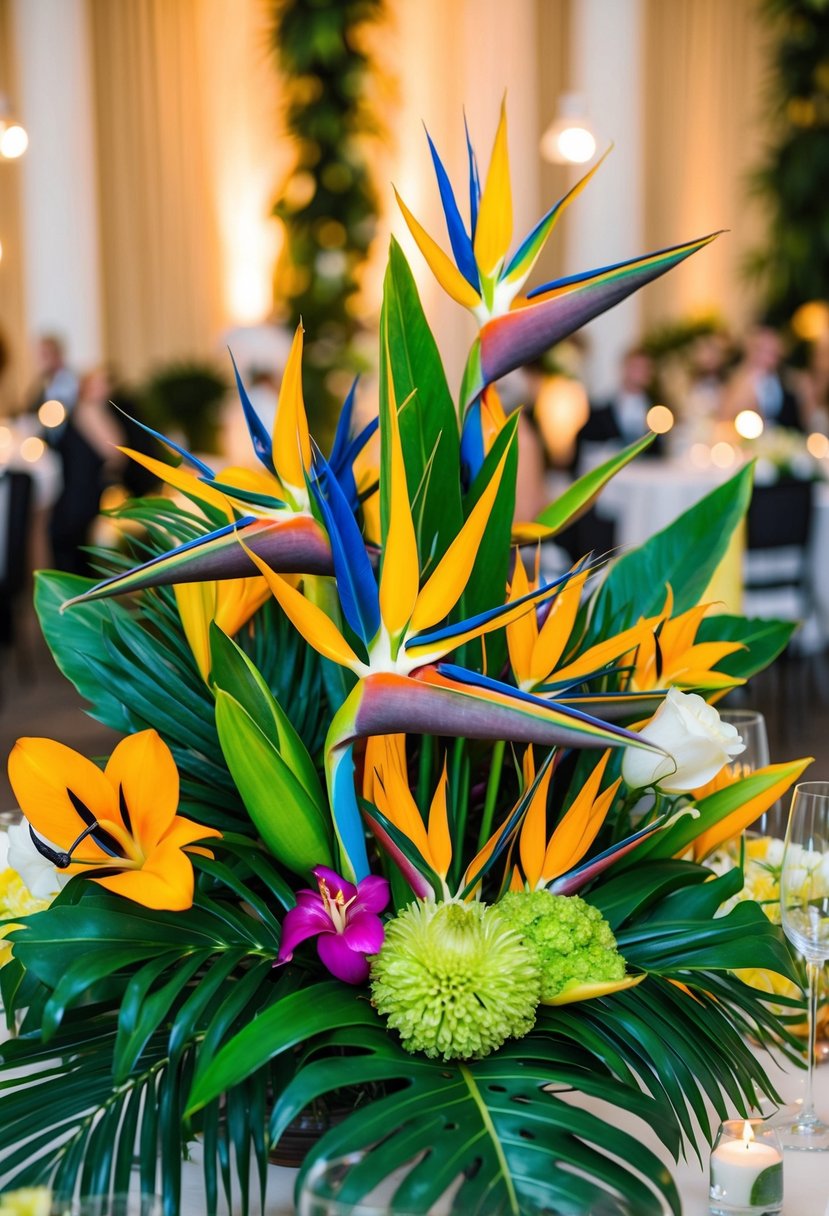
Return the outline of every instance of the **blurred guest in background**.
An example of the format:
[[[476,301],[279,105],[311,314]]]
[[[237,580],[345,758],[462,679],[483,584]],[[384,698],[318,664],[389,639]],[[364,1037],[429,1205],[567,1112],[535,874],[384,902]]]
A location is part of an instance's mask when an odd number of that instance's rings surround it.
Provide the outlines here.
[[[69,414],[75,406],[78,396],[79,384],[77,376],[66,364],[63,341],[56,334],[44,334],[38,339],[35,350],[35,358],[37,369],[37,377],[29,392],[26,402],[26,411],[34,414],[47,400],[59,400]]]
[[[784,364],[784,345],[780,335],[771,325],[759,321],[746,335],[743,358],[734,371],[727,385],[723,400],[722,417],[731,421],[743,410],[752,410],[759,414],[767,426],[775,426],[804,431],[803,405],[798,394],[793,373]]]
[[[110,403],[113,388],[110,374],[106,368],[99,367],[87,373],[81,380],[75,405],[53,442],[61,461],[64,487],[54,505],[49,523],[49,534],[54,565],[58,570],[87,576],[92,573],[82,547],[89,543],[91,526],[98,513],[102,489],[118,475],[125,460],[116,447],[124,443],[125,434]]]
[[[722,413],[725,387],[733,360],[733,352],[728,336],[723,332],[714,331],[700,335],[692,342],[688,354],[687,386],[683,395],[683,416],[693,419],[717,418]]]
[[[808,366],[798,378],[798,387],[802,408],[802,420],[808,430],[829,434],[829,334],[824,334],[810,345]]]
[[[647,413],[655,403],[653,388],[655,371],[653,359],[643,347],[633,347],[626,352],[622,361],[619,386],[616,392],[608,399],[590,404],[590,415],[577,436],[576,459],[577,465],[585,453],[586,445],[604,445],[621,449],[648,433]],[[661,453],[661,440],[659,435],[648,451],[653,455]]]

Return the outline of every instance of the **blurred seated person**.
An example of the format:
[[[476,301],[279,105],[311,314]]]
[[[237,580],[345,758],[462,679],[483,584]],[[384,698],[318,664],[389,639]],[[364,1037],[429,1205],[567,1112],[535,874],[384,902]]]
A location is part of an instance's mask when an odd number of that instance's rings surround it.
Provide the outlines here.
[[[761,416],[766,425],[804,431],[803,406],[796,389],[792,373],[784,364],[784,345],[780,335],[770,324],[759,322],[753,326],[746,336],[743,357],[735,369],[727,385],[723,400],[722,417],[731,422],[742,410],[753,410]]]
[[[87,373],[80,382],[77,401],[59,433],[52,432],[54,447],[60,458],[63,480],[62,490],[54,505],[49,522],[49,535],[55,569],[88,577],[94,574],[81,547],[90,543],[91,526],[98,514],[102,490],[120,475],[126,460],[116,448],[125,442],[125,431],[110,403],[113,388],[110,374],[106,368],[98,367]]]
[[[701,334],[691,344],[688,355],[687,386],[684,395],[683,416],[693,420],[719,417],[722,411],[725,388],[733,358],[731,345],[727,334],[720,330]]]
[[[640,347],[633,347],[623,355],[618,389],[610,398],[597,402],[591,402],[589,417],[577,435],[575,464],[577,468],[585,456],[588,445],[603,446],[620,450],[648,433],[647,414],[656,401],[653,393],[654,363],[649,353]],[[662,455],[664,447],[661,435],[657,437],[645,454]]]
[[[78,396],[79,384],[77,376],[66,364],[63,341],[56,334],[43,334],[38,340],[35,348],[36,378],[27,396],[25,407],[26,412],[35,414],[46,401],[56,399],[64,405],[68,415],[74,409]]]
[[[802,407],[801,416],[806,430],[829,434],[829,333],[825,333],[810,344],[807,368],[798,376],[797,387]]]

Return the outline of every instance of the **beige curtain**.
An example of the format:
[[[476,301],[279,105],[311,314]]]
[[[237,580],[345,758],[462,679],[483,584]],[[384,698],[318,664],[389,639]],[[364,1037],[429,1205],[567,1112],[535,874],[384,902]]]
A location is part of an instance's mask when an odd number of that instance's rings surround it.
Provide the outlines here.
[[[265,319],[271,305],[270,276],[276,249],[276,226],[268,215],[286,153],[275,139],[277,87],[267,45],[267,6],[263,0],[90,0],[95,76],[106,348],[123,372],[136,377],[161,361],[209,356],[219,351],[221,333],[231,324]]]
[[[7,349],[9,363],[4,373],[0,373],[0,416],[20,404],[25,388],[28,351],[23,302],[23,283],[21,254],[20,165],[16,162],[0,162],[0,243],[3,251],[0,260],[0,338]],[[0,0],[0,92],[6,93],[12,101],[16,95],[16,83],[11,52],[11,17],[9,0]]]
[[[750,315],[756,303],[740,271],[745,253],[763,239],[762,213],[749,197],[746,176],[762,155],[764,82],[767,60],[767,35],[757,12],[757,0],[646,0],[646,228],[648,249],[676,243],[722,228],[731,230],[711,246],[643,292],[644,315],[648,326],[711,310],[720,313],[729,324],[739,329]]]

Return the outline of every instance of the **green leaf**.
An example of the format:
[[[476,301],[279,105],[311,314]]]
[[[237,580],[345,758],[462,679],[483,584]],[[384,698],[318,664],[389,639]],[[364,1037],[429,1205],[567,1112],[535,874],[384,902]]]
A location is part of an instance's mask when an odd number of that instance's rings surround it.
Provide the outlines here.
[[[187,1114],[191,1115],[232,1086],[252,1075],[256,1070],[282,1052],[303,1042],[317,1033],[343,1025],[377,1025],[378,1020],[366,999],[360,999],[341,984],[325,982],[293,993],[278,1001],[220,1049],[212,1060],[198,1071],[189,1100]]]
[[[750,816],[757,817],[780,797],[802,773],[811,760],[801,760],[771,765],[751,773],[730,785],[699,800],[696,804],[698,816],[685,815],[663,832],[657,833],[643,844],[637,852],[638,859],[673,856],[682,853],[704,832],[708,831],[742,809]],[[735,826],[733,834],[743,830],[744,825]]]
[[[657,1123],[662,1112],[657,1102],[599,1068],[590,1068],[590,1059],[578,1044],[564,1049],[550,1037],[548,1027],[476,1063],[438,1062],[404,1052],[385,1031],[359,1026],[331,1036],[334,1058],[316,1058],[304,1063],[277,1101],[272,1120],[272,1139],[277,1140],[289,1122],[315,1099],[342,1087],[392,1083],[393,1091],[358,1110],[327,1134],[305,1162],[359,1153],[382,1139],[382,1151],[368,1153],[344,1178],[339,1199],[355,1205],[383,1181],[394,1174],[397,1186],[391,1203],[402,1211],[425,1212],[461,1180],[452,1200],[452,1213],[473,1212],[484,1195],[501,1200],[503,1211],[518,1214],[537,1204],[567,1213],[594,1211],[613,1194],[622,1193],[641,1216],[655,1216],[665,1210],[654,1192],[638,1175],[649,1178],[678,1214],[680,1201],[666,1168],[631,1135],[546,1091],[547,1086],[580,1089]],[[566,1168],[549,1169],[550,1159]]]
[[[748,464],[734,477],[716,489],[644,544],[615,563],[594,598],[589,637],[592,642],[603,636],[609,621],[616,632],[628,627],[640,617],[654,614],[663,607],[667,584],[673,588],[675,616],[699,603],[725,553],[735,528],[742,522],[750,500],[754,465]]]
[[[313,800],[280,752],[276,730],[267,736],[240,703],[227,692],[216,689],[216,724],[223,754],[247,810],[262,839],[277,859],[304,878],[318,864],[333,865],[329,825],[322,805]]]
[[[316,806],[322,809],[326,804],[317,771],[307,749],[289,719],[251,659],[213,622],[210,627],[211,669],[211,680],[215,687],[228,693],[243,707],[266,737],[276,739],[279,752]]]
[[[798,626],[796,621],[756,619],[727,615],[717,615],[704,617],[697,632],[697,642],[739,642],[746,648],[726,657],[716,665],[716,669],[745,680],[768,667],[784,650]]]
[[[421,490],[414,511],[421,570],[439,560],[463,523],[459,484],[460,446],[457,417],[438,349],[425,317],[411,270],[399,244],[392,238],[384,288],[381,324],[382,337],[387,340],[396,401],[399,407],[415,392],[398,416],[410,501]],[[380,373],[381,426],[389,398],[385,360],[381,358]]]
[[[464,500],[464,513],[468,517],[489,482],[494,471],[506,451],[507,459],[500,484],[491,513],[479,546],[472,571],[453,616],[460,621],[504,602],[506,584],[509,574],[510,542],[515,506],[515,493],[518,459],[518,447],[515,437],[519,418],[517,411],[507,422],[496,438],[471,488]],[[502,630],[486,636],[484,648],[480,641],[468,642],[458,650],[458,662],[481,671],[485,652],[487,670],[494,673],[500,670],[506,658],[506,644]]]
[[[782,1203],[783,1195],[783,1161],[768,1167],[757,1176],[752,1186],[749,1198],[750,1205],[758,1207],[767,1206],[777,1210]]]
[[[571,523],[590,507],[606,484],[632,460],[652,444],[656,436],[651,432],[640,439],[572,483],[565,492],[536,516],[536,522],[550,529],[554,535]]]

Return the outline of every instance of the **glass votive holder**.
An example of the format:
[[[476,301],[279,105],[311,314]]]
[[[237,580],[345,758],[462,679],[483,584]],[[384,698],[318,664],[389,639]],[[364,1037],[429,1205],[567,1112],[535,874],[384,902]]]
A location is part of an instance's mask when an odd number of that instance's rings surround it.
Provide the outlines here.
[[[734,1119],[721,1124],[710,1158],[709,1213],[713,1216],[777,1216],[783,1209],[783,1151],[776,1131],[763,1119]]]

